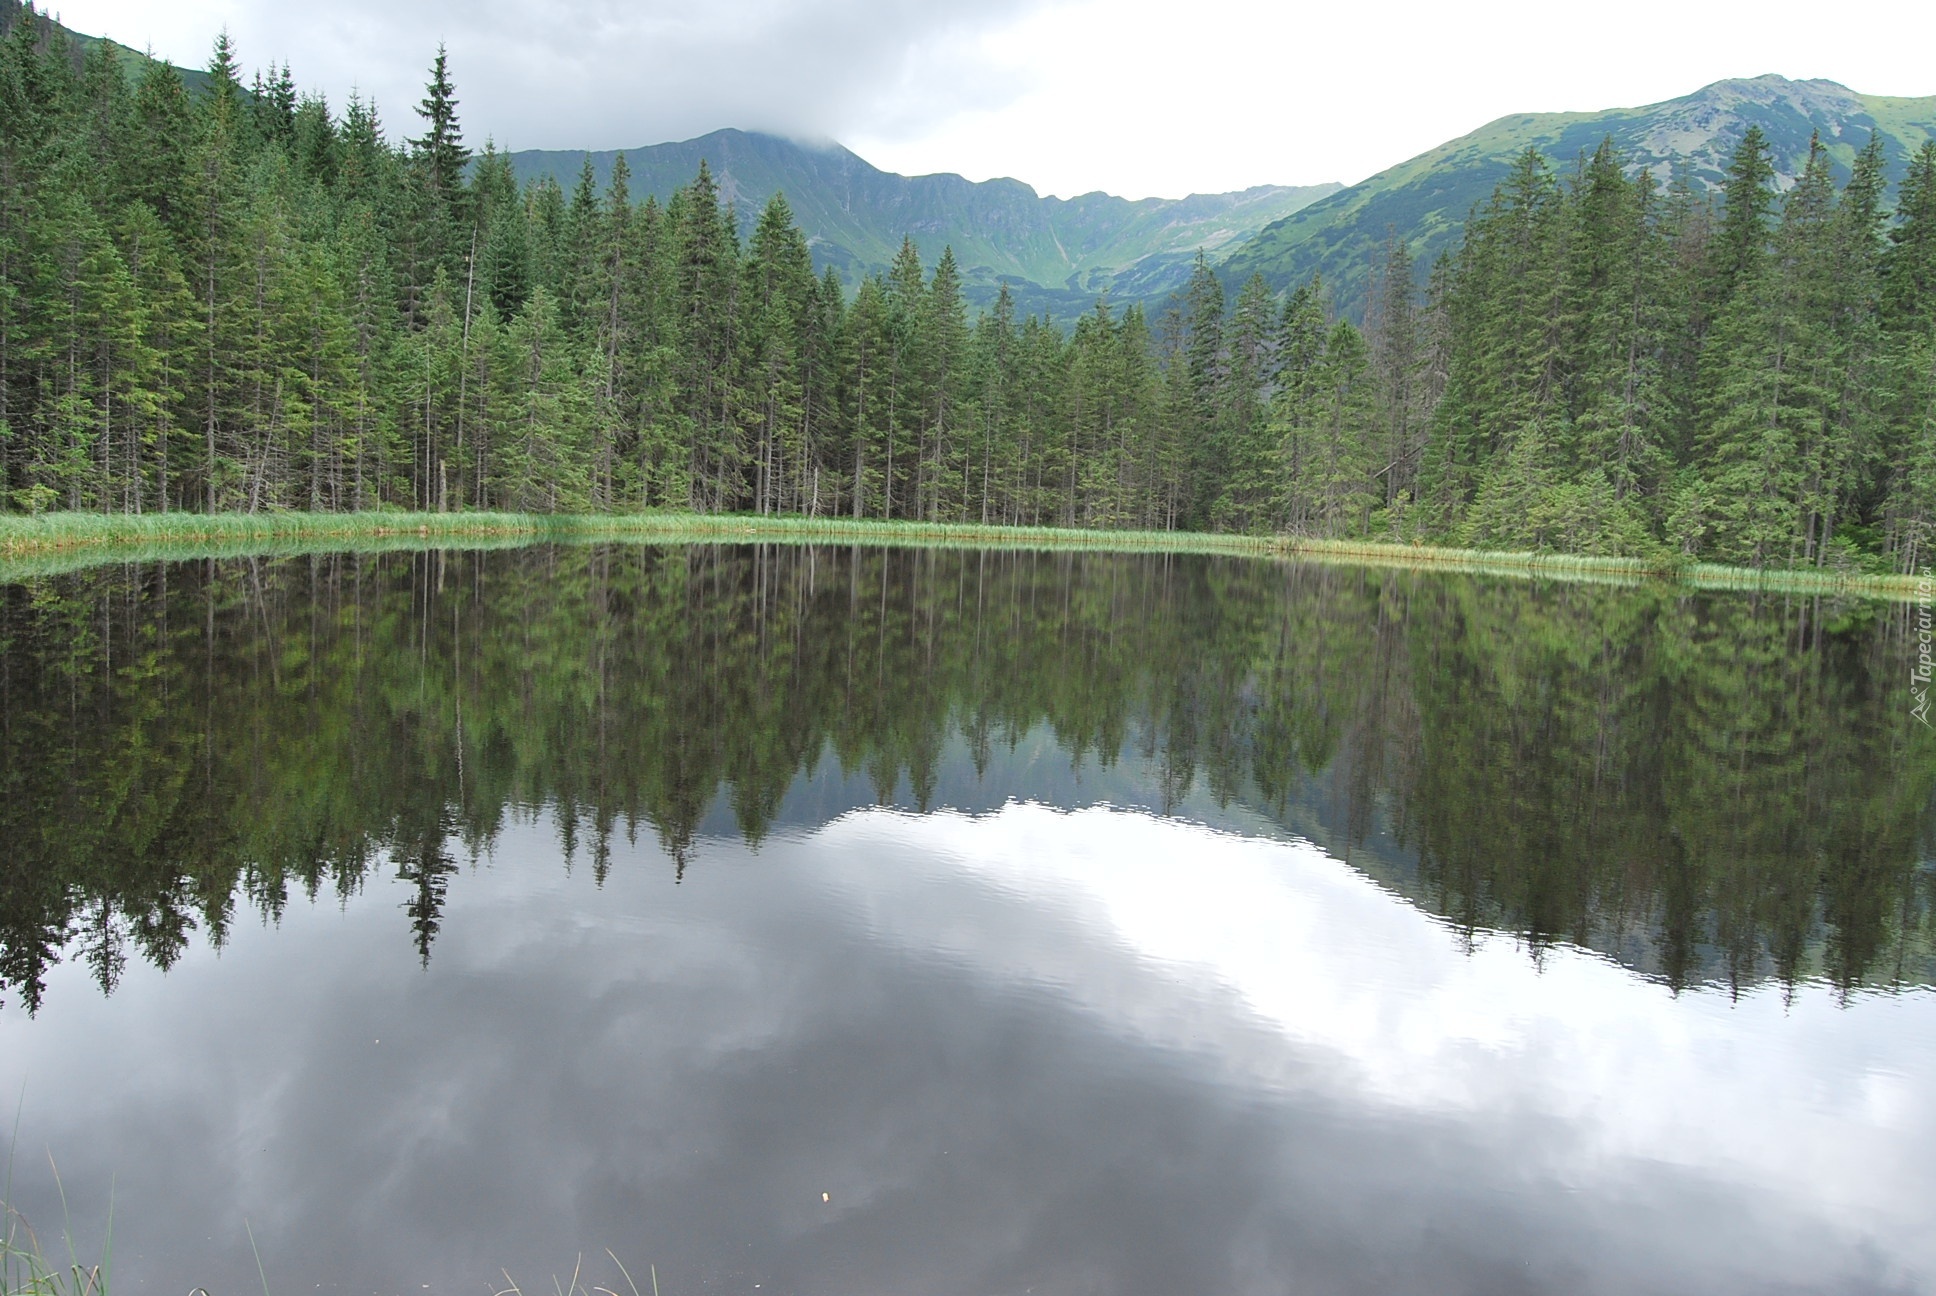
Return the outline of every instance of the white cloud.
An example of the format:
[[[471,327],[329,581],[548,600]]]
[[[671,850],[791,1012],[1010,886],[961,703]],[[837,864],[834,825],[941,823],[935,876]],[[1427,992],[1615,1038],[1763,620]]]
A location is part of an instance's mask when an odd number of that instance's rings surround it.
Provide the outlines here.
[[[1936,95],[1926,53],[1936,36],[1936,9],[1922,0],[1880,0],[1849,20],[1825,21],[1818,6],[1781,0],[1752,9],[1643,0],[1614,8],[1497,0],[1478,6],[1406,1],[1374,5],[1276,4],[1238,0],[729,0],[704,6],[663,0],[601,0],[568,6],[549,0],[291,5],[271,0],[69,0],[62,15],[79,30],[105,32],[183,63],[201,64],[216,28],[228,24],[248,65],[288,60],[303,84],[323,86],[339,104],[353,84],[377,96],[394,131],[409,133],[429,57],[440,39],[449,43],[469,134],[518,147],[631,147],[733,126],[839,139],[887,170],[1013,176],[1060,195],[1099,189],[1131,196],[1234,189],[1262,183],[1351,182],[1500,116],[1527,111],[1591,110],[1660,101],[1731,76],[1829,77],[1871,94]]]
[[[184,65],[201,66],[217,29],[228,27],[246,68],[288,61],[301,85],[323,89],[339,106],[353,87],[376,97],[393,134],[409,134],[430,59],[439,43],[447,44],[466,132],[476,142],[490,136],[511,147],[622,147],[689,137],[727,126],[836,138],[865,124],[916,137],[962,111],[1006,102],[1022,89],[999,67],[976,55],[978,35],[1038,6],[1042,0],[729,0],[701,5],[662,0],[565,5],[494,0],[403,4],[356,0],[325,6],[194,0],[164,7],[128,0],[83,0],[62,10],[64,20],[79,30],[106,34]]]
[[[1486,3],[1272,4],[1246,0],[1087,0],[1026,15],[990,42],[1029,90],[997,108],[960,115],[926,135],[903,137],[858,126],[849,145],[889,169],[933,168],[935,157],[973,177],[1008,173],[1063,195],[1099,188],[1132,196],[1229,190],[1260,183],[1353,182],[1502,116],[1520,112],[1585,111],[1662,101],[1722,79],[1766,73],[1835,79],[1867,94],[1936,95],[1926,51],[1936,36],[1936,9],[1920,0],[1880,0],[1855,21],[1824,21],[1820,7],[1783,0],[1753,8],[1640,0],[1613,8],[1496,0]]]

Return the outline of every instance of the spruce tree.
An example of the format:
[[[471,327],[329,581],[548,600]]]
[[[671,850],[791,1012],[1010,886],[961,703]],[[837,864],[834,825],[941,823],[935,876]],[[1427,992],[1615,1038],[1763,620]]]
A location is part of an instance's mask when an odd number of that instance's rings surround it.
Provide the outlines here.
[[[961,481],[961,460],[966,447],[958,443],[960,408],[963,398],[968,330],[960,276],[952,248],[945,246],[927,287],[923,311],[925,403],[923,410],[924,478],[927,489],[926,516],[933,520],[941,515],[943,494]],[[956,489],[951,516],[961,516],[968,507],[965,497]]]
[[[1275,525],[1296,534],[1310,534],[1318,527],[1323,508],[1318,437],[1325,387],[1324,365],[1329,331],[1325,323],[1323,283],[1315,278],[1293,290],[1285,305],[1280,324],[1280,360],[1271,423],[1277,479]]]
[[[1911,161],[1897,194],[1896,221],[1878,265],[1882,362],[1888,377],[1882,458],[1887,467],[1877,512],[1882,516],[1887,546],[1899,571],[1918,572],[1936,550],[1936,142],[1926,142]]]
[[[1881,264],[1883,321],[1889,329],[1915,335],[1936,325],[1936,140],[1925,141],[1913,158],[1898,190],[1895,227],[1889,231],[1889,246]]]
[[[979,461],[978,520],[983,523],[1008,520],[1014,493],[1013,469],[1017,452],[1014,403],[1020,380],[1020,357],[1013,296],[1006,282],[1001,283],[992,309],[981,316],[972,337],[972,364],[975,377],[976,448]]]
[[[753,455],[753,508],[762,515],[780,510],[791,475],[805,476],[805,468],[795,468],[799,458],[809,453],[807,396],[802,379],[800,359],[805,333],[810,329],[817,292],[809,255],[784,196],[776,193],[765,206],[749,246],[746,267],[746,346],[750,357],[748,401],[757,426]]]
[[[1274,457],[1265,396],[1273,381],[1277,358],[1274,353],[1275,304],[1263,276],[1254,274],[1241,290],[1226,331],[1227,351],[1222,401],[1216,413],[1215,432],[1220,441],[1217,451],[1219,492],[1211,514],[1219,527],[1252,532],[1267,525],[1273,486]]]
[[[736,363],[740,350],[740,285],[739,250],[730,212],[723,208],[710,168],[703,161],[694,182],[681,196],[676,243],[676,307],[682,363],[679,381],[682,412],[690,427],[694,505],[710,512],[738,507],[742,503],[746,454],[741,433],[741,390]]]
[[[1304,472],[1306,491],[1311,502],[1310,525],[1316,534],[1332,538],[1367,531],[1376,499],[1373,460],[1381,431],[1376,414],[1376,386],[1371,372],[1369,351],[1357,330],[1347,321],[1338,321],[1324,341],[1324,355],[1313,375],[1313,418],[1309,434],[1310,450]]]
[[[456,281],[465,277],[464,259],[470,247],[471,223],[465,175],[472,153],[463,143],[454,87],[450,78],[446,49],[439,44],[424,97],[415,109],[425,124],[424,134],[409,141],[416,205],[413,255],[406,267],[407,289],[412,305],[433,276],[440,270]]]
[[[1825,363],[1830,342],[1825,311],[1833,270],[1828,236],[1832,229],[1834,195],[1825,152],[1816,140],[1801,179],[1787,196],[1770,251],[1754,256],[1717,321],[1703,361],[1709,372],[1702,474],[1714,490],[1709,520],[1714,550],[1726,560],[1758,566],[1816,559],[1816,548],[1833,516],[1836,475],[1827,445]]]
[[[1385,431],[1383,453],[1386,463],[1380,479],[1385,504],[1409,493],[1417,468],[1417,454],[1422,447],[1419,422],[1419,387],[1421,356],[1421,329],[1413,262],[1408,245],[1394,234],[1388,235],[1383,264],[1376,279],[1368,312],[1366,337]]]
[[[919,510],[926,428],[923,418],[929,395],[926,275],[912,237],[906,235],[884,281],[889,343],[882,471],[884,516],[918,516]]]
[[[892,389],[895,346],[886,291],[877,275],[865,277],[843,322],[841,366],[844,375],[842,421],[848,432],[847,456],[852,470],[847,485],[849,510],[853,519],[887,515],[882,486],[891,434]]]
[[[1661,470],[1666,432],[1659,414],[1664,406],[1659,363],[1663,345],[1660,288],[1665,252],[1654,218],[1654,181],[1646,171],[1628,181],[1608,139],[1597,148],[1574,188],[1567,290],[1571,333],[1567,345],[1569,436],[1559,463],[1564,476],[1608,485],[1619,500],[1652,491]]]
[[[1544,157],[1531,148],[1522,153],[1487,205],[1471,218],[1447,294],[1446,320],[1451,339],[1444,395],[1434,415],[1433,443],[1422,466],[1420,492],[1434,526],[1450,530],[1496,471],[1525,475],[1531,458],[1542,477],[1566,445],[1565,354],[1569,324],[1565,274],[1570,235],[1567,207]]]
[[[1714,267],[1717,283],[1715,294],[1717,301],[1724,303],[1743,282],[1752,279],[1761,267],[1766,251],[1769,215],[1774,203],[1772,183],[1775,174],[1765,136],[1758,125],[1749,125],[1733,153],[1724,180],[1725,210],[1717,232]]]

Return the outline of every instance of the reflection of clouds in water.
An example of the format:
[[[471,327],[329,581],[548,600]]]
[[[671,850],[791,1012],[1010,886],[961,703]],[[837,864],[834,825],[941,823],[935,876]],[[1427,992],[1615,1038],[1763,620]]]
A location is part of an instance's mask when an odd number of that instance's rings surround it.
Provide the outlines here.
[[[280,932],[243,925],[221,958],[198,950],[170,977],[140,971],[108,1002],[65,986],[42,1022],[0,1016],[0,1086],[31,1070],[26,1146],[54,1145],[72,1195],[117,1178],[117,1259],[151,1285],[254,1282],[241,1217],[249,1214],[278,1288],[483,1284],[503,1264],[525,1279],[604,1249],[656,1264],[668,1290],[878,1290],[1725,1291],[1780,1281],[1858,1291],[1910,1286],[1930,1272],[1930,1243],[1909,1211],[1931,1188],[1929,997],[1874,998],[1837,1010],[1825,995],[1678,998],[1590,955],[1554,950],[1537,976],[1523,950],[1495,939],[1468,956],[1453,933],[1308,847],[1244,839],[1142,815],[1018,806],[981,818],[861,812],[754,854],[713,841],[679,888],[651,849],[620,857],[604,890],[560,870],[549,823],[508,830],[492,862],[458,881],[429,971],[418,971],[394,892],[293,912]]]
[[[1535,970],[1527,949],[1512,937],[1481,933],[1470,949],[1461,935],[1308,845],[1229,836],[1153,816],[1018,805],[988,817],[855,815],[828,827],[819,842],[858,857],[924,852],[948,859],[1002,891],[1080,913],[1087,948],[1108,941],[1192,984],[1220,986],[1283,1037],[1336,1055],[1325,1073],[1362,1097],[1408,1109],[1459,1114],[1530,1104],[1590,1129],[1599,1152],[1778,1176],[1890,1200],[1874,1183],[1875,1156],[1936,1149],[1936,1116],[1910,1079],[1932,1062],[1932,994],[1867,995],[1844,1007],[1824,988],[1802,988],[1789,1004],[1780,985],[1766,985],[1733,1000],[1714,990],[1672,995],[1598,956],[1569,946],[1548,950]],[[1056,978],[1107,1020],[1132,1025],[1158,1044],[1207,1045],[1188,1035],[1203,1019],[1164,1020],[1161,1001],[1096,999],[1097,983],[1062,968]],[[950,947],[954,929],[897,931],[883,923],[879,930],[916,948]],[[1768,1121],[1779,1114],[1784,1134],[1771,1141]],[[1212,1048],[1219,1057],[1237,1058],[1243,1049]]]
[[[1838,1229],[1900,1239],[1920,1267],[1936,1267],[1936,1240],[1920,1228],[1936,1161],[1936,1113],[1923,1098],[1936,1053],[1930,993],[1864,997],[1843,1008],[1826,989],[1804,988],[1790,1004],[1776,985],[1731,1000],[1714,991],[1673,996],[1597,955],[1567,947],[1547,951],[1536,970],[1524,946],[1508,937],[1483,934],[1469,952],[1462,936],[1309,846],[1227,836],[1143,815],[1016,806],[992,818],[855,816],[830,826],[820,841],[859,858],[922,850],[951,860],[1003,892],[1078,913],[1085,940],[1064,953],[1069,966],[1013,968],[1026,981],[1053,980],[1101,1019],[1160,1046],[1191,1050],[1238,1088],[1312,1088],[1370,1108],[1459,1119],[1537,1120],[1549,1133],[1514,1147],[1514,1156],[1574,1189],[1603,1186],[1640,1164],[1671,1165],[1808,1203]],[[1080,961],[1100,943],[1125,949],[1154,974],[1140,978],[1082,976]],[[950,947],[972,964],[976,951],[952,944],[959,926],[901,928],[876,916],[877,930],[914,948]],[[1259,1024],[1294,1048],[1259,1046]],[[1005,960],[997,951],[981,962],[999,975]]]

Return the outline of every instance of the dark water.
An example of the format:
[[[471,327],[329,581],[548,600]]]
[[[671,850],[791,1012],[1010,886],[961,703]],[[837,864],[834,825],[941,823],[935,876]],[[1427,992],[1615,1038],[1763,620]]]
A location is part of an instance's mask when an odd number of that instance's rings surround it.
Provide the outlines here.
[[[1936,742],[1910,714],[1911,614],[1903,610],[1180,558],[740,547],[527,550],[117,567],[0,588],[0,1092],[20,1107],[12,1199],[57,1256],[64,1212],[84,1256],[112,1229],[115,1289],[238,1296],[284,1292],[475,1293],[579,1282],[630,1292],[612,1257],[664,1293],[1107,1293],[1924,1292],[1936,1287],[1936,880],[1930,861]]]

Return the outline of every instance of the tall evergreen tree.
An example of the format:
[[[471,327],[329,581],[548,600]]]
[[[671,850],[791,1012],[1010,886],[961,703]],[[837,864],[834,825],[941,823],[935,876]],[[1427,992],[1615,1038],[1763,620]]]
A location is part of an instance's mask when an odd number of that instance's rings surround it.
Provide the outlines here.
[[[1724,180],[1725,211],[1717,232],[1714,265],[1717,281],[1716,298],[1723,302],[1745,281],[1751,280],[1760,270],[1767,250],[1768,221],[1774,202],[1773,182],[1774,170],[1766,138],[1758,125],[1749,125],[1733,154]]]
[[[450,79],[447,52],[441,43],[432,65],[425,95],[415,110],[425,124],[424,134],[409,141],[413,177],[416,185],[413,237],[405,265],[408,308],[414,322],[418,299],[438,270],[457,280],[465,277],[464,259],[470,247],[471,223],[465,173],[472,155],[463,142],[454,85]]]

